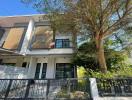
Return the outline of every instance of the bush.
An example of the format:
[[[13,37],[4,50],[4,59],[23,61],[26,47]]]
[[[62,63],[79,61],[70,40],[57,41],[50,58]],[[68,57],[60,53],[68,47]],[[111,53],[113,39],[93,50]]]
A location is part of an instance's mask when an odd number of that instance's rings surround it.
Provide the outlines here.
[[[88,71],[80,70],[83,72],[80,72],[84,74],[82,75],[81,76],[82,77],[86,77],[90,78],[88,77],[97,78],[126,78],[131,77],[132,79],[132,67],[120,67],[122,68],[118,68],[118,70],[113,69],[113,70],[107,72],[107,74],[105,74],[99,71],[90,70]],[[80,74],[78,72],[78,77],[80,77]]]

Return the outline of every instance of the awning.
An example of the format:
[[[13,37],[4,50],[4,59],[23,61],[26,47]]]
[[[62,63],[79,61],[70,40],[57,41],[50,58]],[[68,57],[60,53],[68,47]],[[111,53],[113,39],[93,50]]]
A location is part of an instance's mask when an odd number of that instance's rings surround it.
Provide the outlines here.
[[[9,50],[8,49],[0,48],[0,56],[13,55],[14,55],[22,56],[23,55],[18,52]]]

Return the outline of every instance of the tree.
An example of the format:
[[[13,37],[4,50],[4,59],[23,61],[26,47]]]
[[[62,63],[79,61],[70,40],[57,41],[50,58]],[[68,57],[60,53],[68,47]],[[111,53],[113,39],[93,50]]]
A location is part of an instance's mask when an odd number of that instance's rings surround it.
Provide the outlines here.
[[[97,55],[100,67],[100,70],[105,73],[107,72],[107,68],[104,53],[104,47],[103,45],[104,39],[118,30],[119,30],[131,22],[131,18],[132,8],[131,3],[132,5],[132,0],[81,0],[78,8],[80,13],[83,23],[88,25],[88,26],[91,31],[94,40],[96,45]],[[83,8],[85,9],[82,9]]]
[[[40,0],[32,2],[35,7],[41,9],[41,11],[45,11],[45,10],[50,13],[53,12],[63,13],[64,16],[67,15],[69,16],[64,18],[68,21],[69,18],[72,19],[73,25],[71,22],[69,27],[72,31],[73,29],[75,33],[80,32],[75,30],[77,25],[79,31],[82,27],[84,28],[85,27],[90,35],[92,39],[90,39],[95,41],[96,48],[96,52],[98,60],[100,66],[100,70],[104,73],[108,72],[107,71],[107,69],[106,62],[104,52],[104,39],[115,33],[120,30],[129,25],[131,25],[132,21],[132,0]],[[22,0],[25,1],[34,1],[32,0]],[[65,25],[64,20],[61,24]],[[68,25],[68,24],[66,25],[67,27]]]
[[[95,50],[96,46],[92,44],[94,43],[90,41],[91,42],[86,42],[80,45],[78,49],[77,54],[74,55],[72,59],[72,63],[78,66],[79,66],[83,67],[82,66],[87,70],[85,71],[89,71],[89,69],[96,71],[100,70],[99,69],[99,64],[96,58],[96,48]],[[109,45],[112,45],[108,43],[110,42],[109,41],[105,43],[104,46],[105,52],[105,56],[107,64],[107,66],[110,72],[110,70],[116,70],[120,68],[125,65],[126,66],[128,65],[123,64],[124,61],[125,63],[125,61],[127,57],[128,56],[126,56],[124,51],[117,51],[113,49],[109,48]]]

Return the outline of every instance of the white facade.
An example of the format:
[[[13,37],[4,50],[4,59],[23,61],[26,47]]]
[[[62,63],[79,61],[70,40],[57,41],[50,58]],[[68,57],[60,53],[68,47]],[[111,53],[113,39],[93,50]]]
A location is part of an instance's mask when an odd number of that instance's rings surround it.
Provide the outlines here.
[[[27,28],[25,32],[26,32],[24,36],[20,51],[14,51],[17,52],[22,56],[14,56],[10,55],[6,56],[0,55],[0,59],[2,60],[1,64],[15,64],[15,66],[19,66],[20,67],[24,66],[28,71],[27,76],[27,78],[35,78],[35,76],[37,72],[37,64],[39,64],[39,76],[36,77],[41,78],[43,73],[47,79],[52,78],[56,78],[56,73],[57,67],[56,69],[57,63],[59,67],[59,64],[64,64],[65,68],[62,69],[66,69],[67,64],[70,64],[71,62],[71,58],[73,53],[72,42],[69,42],[69,48],[58,48],[40,49],[35,49],[31,50],[29,47],[29,46],[32,41],[32,39],[35,33],[34,32],[36,25],[35,27],[36,20],[37,22],[37,17],[31,16],[22,16],[22,18],[20,19],[25,19],[19,22],[18,18],[21,18],[20,17],[20,16],[15,18],[18,20],[17,24],[18,23],[21,23],[24,21],[25,24],[25,20],[27,21],[26,23],[28,23]],[[55,37],[55,39],[61,39],[63,40],[68,39],[69,41],[73,41],[72,40],[71,34],[57,34]],[[0,41],[0,45],[2,46],[5,41],[7,36],[9,32],[10,31],[6,31],[4,35]],[[11,23],[7,25],[13,28],[15,24],[14,22],[9,22]],[[44,73],[43,64],[45,64],[47,65],[46,69],[46,73]],[[2,20],[4,24],[0,23],[1,26],[6,27],[6,23],[0,18],[0,20]],[[12,20],[12,17],[11,17],[8,18],[7,16],[8,20]],[[3,19],[6,20],[6,19],[7,18]],[[23,64],[25,63],[26,65]],[[74,74],[73,71],[72,73]],[[14,20],[14,17],[13,18]]]

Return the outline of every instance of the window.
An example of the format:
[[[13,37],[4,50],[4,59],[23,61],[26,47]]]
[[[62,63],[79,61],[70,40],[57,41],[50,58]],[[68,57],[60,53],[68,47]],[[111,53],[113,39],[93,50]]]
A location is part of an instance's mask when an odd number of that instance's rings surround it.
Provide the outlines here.
[[[69,48],[70,46],[70,40],[68,39],[56,39],[56,44],[55,42],[56,48]]]
[[[37,79],[39,79],[40,70],[41,64],[42,63],[37,63],[35,75],[36,80]]]
[[[47,63],[37,63],[35,75],[36,80],[37,79],[45,79],[46,75],[47,65]]]
[[[57,79],[64,78],[73,78],[74,76],[74,66],[73,68],[70,64],[66,63],[57,63],[56,66],[56,77]]]
[[[45,79],[46,75],[47,65],[47,63],[43,63],[42,74],[41,75],[41,79]]]
[[[23,62],[22,65],[23,68],[26,68],[27,64],[27,62]]]
[[[32,39],[32,42],[30,47],[33,49],[40,49],[49,48],[50,42],[51,44],[53,39],[52,28],[51,30],[50,26],[37,26],[35,29],[34,35]]]
[[[19,27],[21,28],[11,28],[8,34],[6,39],[5,40],[4,45],[3,43],[3,48],[8,49],[15,50],[19,48],[22,38],[23,40],[23,36],[25,33],[24,32],[25,28],[23,27]]]

